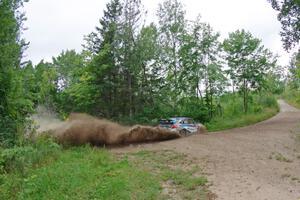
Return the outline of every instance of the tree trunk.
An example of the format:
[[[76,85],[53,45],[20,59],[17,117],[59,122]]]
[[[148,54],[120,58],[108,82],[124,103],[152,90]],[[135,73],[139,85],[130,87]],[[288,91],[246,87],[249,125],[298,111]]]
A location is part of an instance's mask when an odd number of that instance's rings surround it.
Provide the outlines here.
[[[130,72],[127,72],[127,79],[128,93],[129,107],[128,105],[129,112],[128,110],[129,114],[128,112],[130,118],[132,118],[133,114],[133,108],[132,110],[133,104],[133,98],[132,94],[133,96],[132,89],[132,78]]]
[[[244,108],[244,112],[247,113],[248,111],[248,104],[247,89],[247,82],[244,78],[244,85],[243,94],[244,92],[243,96]]]
[[[199,89],[199,85],[198,84],[197,89],[201,99],[201,103],[203,104],[203,97],[200,87]]]
[[[234,90],[235,85],[233,80],[232,82],[232,89],[233,95],[235,92],[235,88]]]
[[[213,96],[211,86],[210,84],[210,119],[212,119],[213,115]]]

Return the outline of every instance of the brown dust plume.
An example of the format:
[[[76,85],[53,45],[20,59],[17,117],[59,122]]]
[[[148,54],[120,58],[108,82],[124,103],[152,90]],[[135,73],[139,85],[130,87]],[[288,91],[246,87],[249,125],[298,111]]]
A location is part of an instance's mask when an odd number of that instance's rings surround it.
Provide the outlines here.
[[[173,139],[181,137],[182,136],[178,133],[156,127],[142,126],[137,125],[133,127],[125,126],[106,120],[102,119],[98,119],[86,114],[74,113],[70,115],[69,120],[65,122],[60,126],[49,132],[53,136],[61,143],[66,143],[70,144],[75,145],[89,144],[102,146],[103,145],[117,145],[139,143],[158,141]]]

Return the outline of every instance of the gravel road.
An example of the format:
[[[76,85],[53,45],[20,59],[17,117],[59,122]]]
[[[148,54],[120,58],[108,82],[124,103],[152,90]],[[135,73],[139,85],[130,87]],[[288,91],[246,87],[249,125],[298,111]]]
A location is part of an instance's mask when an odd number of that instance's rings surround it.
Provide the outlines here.
[[[148,144],[138,145],[112,149],[113,152],[132,152],[142,150],[174,150],[191,157],[202,166],[211,184],[209,188],[220,200],[300,200],[300,145],[296,138],[296,133],[300,133],[300,111],[280,100],[280,113],[274,117],[265,121],[251,126],[213,133],[190,136],[186,138],[163,142]]]

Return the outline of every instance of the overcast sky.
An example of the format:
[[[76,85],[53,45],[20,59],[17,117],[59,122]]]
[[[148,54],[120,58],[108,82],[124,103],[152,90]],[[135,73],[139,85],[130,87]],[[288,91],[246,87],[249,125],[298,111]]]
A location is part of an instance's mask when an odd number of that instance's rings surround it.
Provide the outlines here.
[[[57,56],[62,50],[69,49],[75,49],[78,51],[82,50],[83,36],[93,31],[102,15],[108,0],[31,0],[25,4],[25,8],[27,19],[25,25],[28,29],[24,34],[26,39],[30,44],[29,48],[26,52],[26,58],[31,60],[36,64],[42,59],[47,61],[51,61],[52,56]],[[279,35],[280,29],[280,24],[277,20],[276,13],[271,7],[267,0],[181,0],[187,12],[187,19],[194,20],[199,13],[202,17],[202,21],[210,23],[215,31],[220,32],[222,38],[228,37],[228,33],[242,28],[251,32],[255,37],[260,38],[265,46],[280,55],[279,64],[284,65],[288,64],[290,55],[283,50],[281,40]],[[147,21],[155,21],[155,16],[158,5],[163,0],[142,0],[143,5],[148,12]]]

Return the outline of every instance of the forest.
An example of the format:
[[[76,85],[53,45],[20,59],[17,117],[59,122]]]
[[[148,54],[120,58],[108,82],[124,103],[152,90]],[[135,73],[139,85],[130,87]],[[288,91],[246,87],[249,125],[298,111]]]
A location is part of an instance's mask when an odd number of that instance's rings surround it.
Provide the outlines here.
[[[220,40],[220,34],[214,30],[209,23],[201,21],[200,15],[192,21],[187,20],[183,4],[177,0],[167,0],[159,4],[157,12],[158,22],[145,23],[146,15],[140,0],[113,0],[108,3],[103,15],[96,27],[95,31],[84,36],[82,44],[83,49],[80,53],[73,50],[63,50],[59,56],[54,56],[51,62],[40,61],[36,66],[29,61],[24,61],[23,54],[29,44],[22,37],[25,14],[21,11],[24,1],[2,0],[1,5],[1,44],[0,48],[1,90],[0,100],[1,117],[0,144],[6,146],[13,145],[17,140],[18,136],[31,126],[30,116],[38,105],[43,105],[56,112],[65,120],[71,112],[81,112],[127,124],[156,124],[159,119],[174,116],[189,116],[213,129],[218,129],[218,122],[231,121],[245,115],[258,116],[258,113],[266,113],[265,108],[277,107],[274,96],[282,93],[286,85],[293,85],[293,89],[300,87],[297,83],[299,60],[299,54],[292,59],[287,77],[284,67],[277,65],[277,56],[264,46],[259,38],[254,37],[250,32],[242,29],[231,32],[224,40]]]
[[[193,199],[211,195],[206,186],[207,180],[204,175],[199,177],[193,175],[200,168],[193,163],[188,171],[178,168],[170,170],[170,165],[179,166],[183,163],[191,163],[185,155],[169,151],[152,152],[143,151],[133,154],[113,155],[103,148],[92,147],[88,145],[79,147],[58,144],[52,137],[33,137],[37,128],[32,116],[37,113],[37,108],[41,106],[54,113],[62,120],[67,120],[71,113],[86,113],[95,117],[127,125],[141,124],[156,126],[159,119],[177,116],[187,116],[206,126],[209,132],[244,126],[268,119],[279,112],[277,99],[282,98],[295,107],[300,108],[300,49],[291,57],[288,66],[280,66],[277,62],[278,56],[265,47],[261,39],[244,29],[232,30],[224,40],[208,22],[204,22],[200,16],[193,20],[187,20],[183,2],[179,0],[164,0],[159,5],[156,13],[157,21],[148,22],[147,13],[140,0],[110,0],[101,16],[95,30],[82,37],[82,52],[66,48],[58,55],[53,55],[52,61],[41,60],[38,64],[34,64],[24,56],[30,43],[24,39],[23,34],[29,27],[25,27],[26,16],[23,7],[29,0],[0,0],[0,199],[159,199],[162,191],[161,183],[169,179],[178,186],[186,199]],[[276,0],[267,0],[272,8],[278,12],[278,21],[282,24],[281,36],[284,49],[290,51],[298,47],[300,36],[299,24],[300,6],[299,1],[288,0],[283,2]]]

